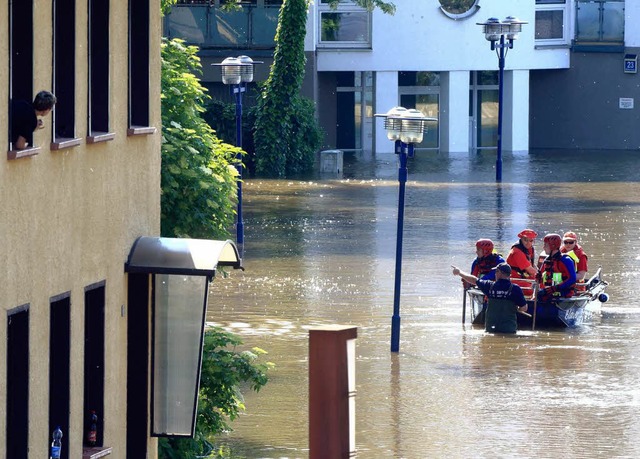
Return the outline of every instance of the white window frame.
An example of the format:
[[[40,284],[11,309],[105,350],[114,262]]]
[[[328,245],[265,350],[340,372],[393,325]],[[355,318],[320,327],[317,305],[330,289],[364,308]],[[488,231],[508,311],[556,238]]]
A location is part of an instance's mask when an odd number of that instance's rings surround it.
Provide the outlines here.
[[[572,16],[573,10],[571,7],[572,2],[570,0],[566,0],[564,3],[560,1],[556,3],[536,3],[535,8],[536,13],[540,11],[561,11],[563,18],[563,34],[562,38],[542,39],[535,38],[536,45],[569,45],[573,34],[573,25]],[[535,20],[534,22],[534,28],[535,26]]]
[[[359,6],[352,1],[348,0],[341,0],[336,9],[332,9],[328,3],[325,3],[321,0],[316,0],[317,10],[317,25],[318,29],[317,40],[317,48],[322,49],[343,49],[347,48],[356,49],[371,49],[372,45],[372,13],[366,9]],[[365,41],[322,41],[322,17],[324,13],[363,13],[367,14],[367,36]]]

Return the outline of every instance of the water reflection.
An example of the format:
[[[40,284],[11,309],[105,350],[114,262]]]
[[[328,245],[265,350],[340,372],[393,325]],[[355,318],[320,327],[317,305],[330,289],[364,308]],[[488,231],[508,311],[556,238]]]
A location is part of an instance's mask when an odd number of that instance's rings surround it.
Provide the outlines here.
[[[389,352],[393,293],[397,204],[397,166],[393,154],[366,161],[346,158],[344,180],[248,180],[245,186],[245,270],[213,283],[207,320],[239,333],[248,345],[264,347],[277,365],[272,381],[258,394],[246,394],[247,414],[241,417],[228,441],[241,458],[307,458],[307,329],[312,326],[334,323],[357,325],[357,444],[360,458],[489,457],[640,457],[640,448],[634,440],[640,430],[636,414],[639,404],[640,306],[633,295],[640,268],[640,187],[633,157],[627,153],[579,152],[543,152],[504,156],[502,185],[495,184],[495,151],[476,155],[447,155],[421,152],[410,164],[406,201],[401,308],[402,324],[399,356]],[[468,266],[474,254],[474,241],[483,236],[493,239],[500,253],[507,253],[519,230],[530,226],[540,233],[576,230],[590,258],[590,273],[602,264],[612,298],[595,324],[573,332],[521,332],[518,336],[496,337],[460,324],[462,297],[460,284],[450,273],[449,264]]]

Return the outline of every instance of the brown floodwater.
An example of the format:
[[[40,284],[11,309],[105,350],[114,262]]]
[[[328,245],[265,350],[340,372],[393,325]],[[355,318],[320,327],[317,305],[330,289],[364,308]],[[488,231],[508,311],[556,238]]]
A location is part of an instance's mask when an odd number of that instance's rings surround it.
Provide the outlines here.
[[[345,170],[342,178],[320,177],[303,180],[247,180],[244,186],[245,272],[233,271],[228,278],[217,278],[211,288],[207,320],[241,336],[247,347],[258,346],[269,352],[268,359],[276,364],[269,383],[258,394],[245,391],[246,413],[233,423],[234,431],[222,439],[241,458],[308,458],[308,328],[329,323],[358,326],[356,374],[356,441],[359,458],[517,457],[522,458],[640,458],[640,302],[636,294],[636,279],[640,273],[640,178],[637,152],[542,152],[504,156],[503,184],[495,184],[495,152],[454,156],[425,151],[410,161],[406,197],[402,279],[400,353],[389,352],[393,300],[398,189],[396,156],[368,158],[345,155]],[[460,281],[451,274],[451,263],[469,269],[478,238],[492,238],[499,252],[506,254],[519,231],[529,226],[539,233],[576,231],[589,257],[590,274],[601,265],[611,299],[591,324],[569,331],[521,331],[515,336],[492,336],[461,322],[462,292]]]

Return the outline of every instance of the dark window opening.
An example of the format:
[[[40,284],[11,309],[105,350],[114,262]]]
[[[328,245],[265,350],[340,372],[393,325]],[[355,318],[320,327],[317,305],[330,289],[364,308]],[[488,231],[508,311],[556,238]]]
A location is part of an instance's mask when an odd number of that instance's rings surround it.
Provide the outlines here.
[[[11,101],[25,101],[30,104],[33,100],[33,1],[25,0],[21,1],[9,1],[9,8],[10,68],[9,93]],[[11,102],[9,106],[9,150],[13,150],[13,141],[11,133],[12,125]],[[31,134],[27,140],[29,146],[33,146],[33,135]]]
[[[67,139],[73,139],[75,135],[75,6],[75,0],[54,0],[54,21],[53,92],[56,96],[57,100],[56,106],[53,112],[54,134],[54,143]]]
[[[7,343],[6,408],[6,457],[14,459],[28,459],[28,442],[29,420],[28,416],[29,400],[29,315],[28,306],[23,306],[8,312]]]
[[[96,442],[96,446],[103,446],[104,416],[104,389],[105,315],[105,288],[103,284],[96,286],[88,287],[85,291],[85,348],[84,371],[84,407],[83,411],[84,419],[83,439],[87,439],[90,426],[90,412],[95,411],[98,416]]]
[[[69,439],[70,382],[70,299],[67,294],[60,298],[52,300],[50,304],[50,354],[49,359],[50,363],[49,370],[49,431],[50,435],[59,426],[63,434],[63,438]],[[68,447],[62,447],[61,452],[61,459],[69,459]]]
[[[148,418],[149,420],[148,387],[149,377],[148,373],[149,361],[149,275],[145,274],[129,273],[128,278],[127,348],[127,453],[126,458],[133,459],[147,457],[147,438],[149,433]]]
[[[109,55],[110,51],[109,40],[109,12],[110,6],[108,0],[89,0],[89,60],[89,101],[88,114],[89,136],[95,136],[109,132]]]
[[[150,74],[149,65],[149,0],[129,0],[129,123],[130,127],[143,126],[149,126],[150,121],[149,112],[149,78]]]

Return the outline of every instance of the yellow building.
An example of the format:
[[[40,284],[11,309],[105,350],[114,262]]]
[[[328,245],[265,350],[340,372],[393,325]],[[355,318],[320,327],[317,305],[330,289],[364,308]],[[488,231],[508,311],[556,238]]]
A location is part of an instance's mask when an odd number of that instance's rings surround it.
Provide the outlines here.
[[[1,271],[0,296],[3,313],[0,323],[0,458],[49,458],[53,429],[62,427],[62,458],[89,457],[90,411],[97,411],[94,457],[134,458],[155,457],[156,444],[148,426],[148,401],[143,398],[136,414],[128,410],[128,398],[144,395],[151,379],[134,382],[129,377],[133,361],[127,347],[143,347],[137,351],[148,361],[150,336],[134,344],[127,336],[138,331],[129,327],[132,295],[124,265],[135,241],[141,236],[160,234],[160,8],[158,0],[10,0],[0,15],[0,62],[11,64],[0,66],[0,143],[7,153],[0,163],[0,189],[4,198],[0,204]],[[52,113],[43,118],[45,128],[36,130],[29,148],[15,151],[10,135],[12,100],[31,100],[39,90],[53,91],[59,101]]]

